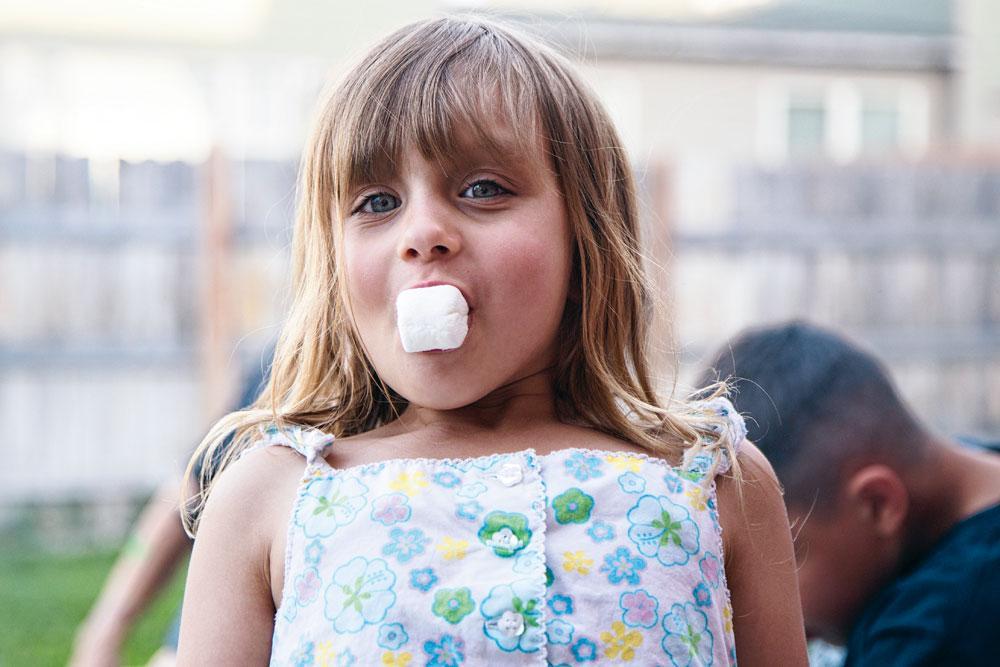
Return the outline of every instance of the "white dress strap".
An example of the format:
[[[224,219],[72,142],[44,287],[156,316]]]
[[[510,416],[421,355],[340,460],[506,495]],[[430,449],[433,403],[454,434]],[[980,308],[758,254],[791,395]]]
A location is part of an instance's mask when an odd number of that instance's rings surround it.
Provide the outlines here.
[[[733,452],[737,455],[747,435],[747,429],[744,418],[738,413],[732,403],[725,397],[717,397],[710,400],[698,402],[697,405],[707,413],[723,418],[723,423],[712,422],[708,426],[712,431],[720,435],[720,442],[730,443]],[[685,471],[702,476],[712,473],[715,475],[727,472],[731,467],[732,462],[726,449],[716,446],[701,451],[686,461],[684,467]]]
[[[335,440],[334,436],[315,428],[299,425],[280,426],[273,423],[261,424],[258,428],[260,435],[253,445],[243,452],[241,456],[251,451],[270,446],[284,446],[294,450],[306,458],[307,466],[319,463],[328,466],[323,455],[326,450]]]

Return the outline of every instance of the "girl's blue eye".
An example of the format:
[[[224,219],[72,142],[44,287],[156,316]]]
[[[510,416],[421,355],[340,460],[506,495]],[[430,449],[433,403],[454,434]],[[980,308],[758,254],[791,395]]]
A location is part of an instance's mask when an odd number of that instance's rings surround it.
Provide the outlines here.
[[[358,210],[362,212],[376,214],[388,212],[399,207],[399,200],[394,196],[384,192],[367,196]]]
[[[461,194],[462,197],[475,198],[489,198],[498,196],[504,194],[508,194],[510,192],[492,180],[479,180],[468,186]]]

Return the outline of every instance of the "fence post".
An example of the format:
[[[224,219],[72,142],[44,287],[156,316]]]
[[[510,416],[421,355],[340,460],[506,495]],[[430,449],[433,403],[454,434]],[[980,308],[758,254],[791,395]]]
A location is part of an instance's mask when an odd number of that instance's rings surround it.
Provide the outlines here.
[[[214,147],[203,169],[203,218],[199,233],[201,270],[200,301],[200,333],[199,348],[201,364],[203,417],[207,422],[216,419],[226,407],[231,391],[230,359],[231,355],[232,313],[230,281],[232,266],[232,211],[229,186],[229,163],[220,149]]]

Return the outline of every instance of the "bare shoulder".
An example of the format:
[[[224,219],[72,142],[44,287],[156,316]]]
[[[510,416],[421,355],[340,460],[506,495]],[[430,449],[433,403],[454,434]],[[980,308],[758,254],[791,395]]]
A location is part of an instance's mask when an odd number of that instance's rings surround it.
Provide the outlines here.
[[[747,550],[755,532],[765,526],[777,524],[787,526],[787,516],[783,498],[783,490],[771,465],[759,448],[745,439],[738,447],[739,479],[732,472],[719,476],[717,483],[717,491],[720,519],[723,528],[724,542],[727,556],[736,555]]]
[[[199,539],[207,532],[213,533],[215,542],[220,536],[223,543],[238,545],[260,563],[261,573],[269,585],[273,582],[280,591],[281,564],[287,523],[306,464],[302,455],[286,447],[274,446],[251,451],[224,470],[211,488],[201,519],[198,534]]]
[[[294,501],[296,487],[306,464],[300,455],[283,447],[269,447],[251,452],[225,469],[212,487],[201,518],[188,573],[180,635],[179,664],[263,664],[268,660],[276,596],[280,595],[281,583],[275,584],[275,576],[281,572],[278,562],[282,561],[284,526]]]
[[[739,447],[740,478],[728,473],[717,479],[717,492],[720,520],[723,529],[724,563],[733,609],[734,627],[739,663],[749,665],[807,665],[804,633],[791,535],[781,487],[771,465],[757,447],[745,440]]]
[[[223,513],[232,519],[244,519],[253,525],[259,525],[268,518],[270,508],[284,499],[291,500],[294,496],[294,490],[303,473],[305,462],[301,455],[285,447],[274,446],[251,451],[223,471],[211,488],[203,519],[207,519],[212,514]]]

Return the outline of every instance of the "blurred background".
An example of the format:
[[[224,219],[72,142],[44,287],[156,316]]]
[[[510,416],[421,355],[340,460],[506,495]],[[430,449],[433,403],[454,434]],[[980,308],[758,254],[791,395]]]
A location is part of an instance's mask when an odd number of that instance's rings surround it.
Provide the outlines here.
[[[176,0],[165,2],[122,0],[14,0],[0,4],[0,420],[6,433],[0,470],[0,664],[64,664],[77,626],[93,601],[141,505],[157,485],[178,472],[212,421],[236,399],[241,378],[276,334],[288,299],[288,255],[297,163],[319,92],[376,39],[407,22],[455,10],[486,10],[522,23],[569,53],[612,113],[639,177],[648,255],[669,269],[657,277],[671,306],[683,378],[720,343],[746,326],[802,317],[845,331],[883,356],[916,411],[943,432],[995,438],[1000,434],[1000,0],[523,0],[466,1]],[[143,664],[156,648],[179,596],[179,578],[133,633],[124,654],[127,664]]]

